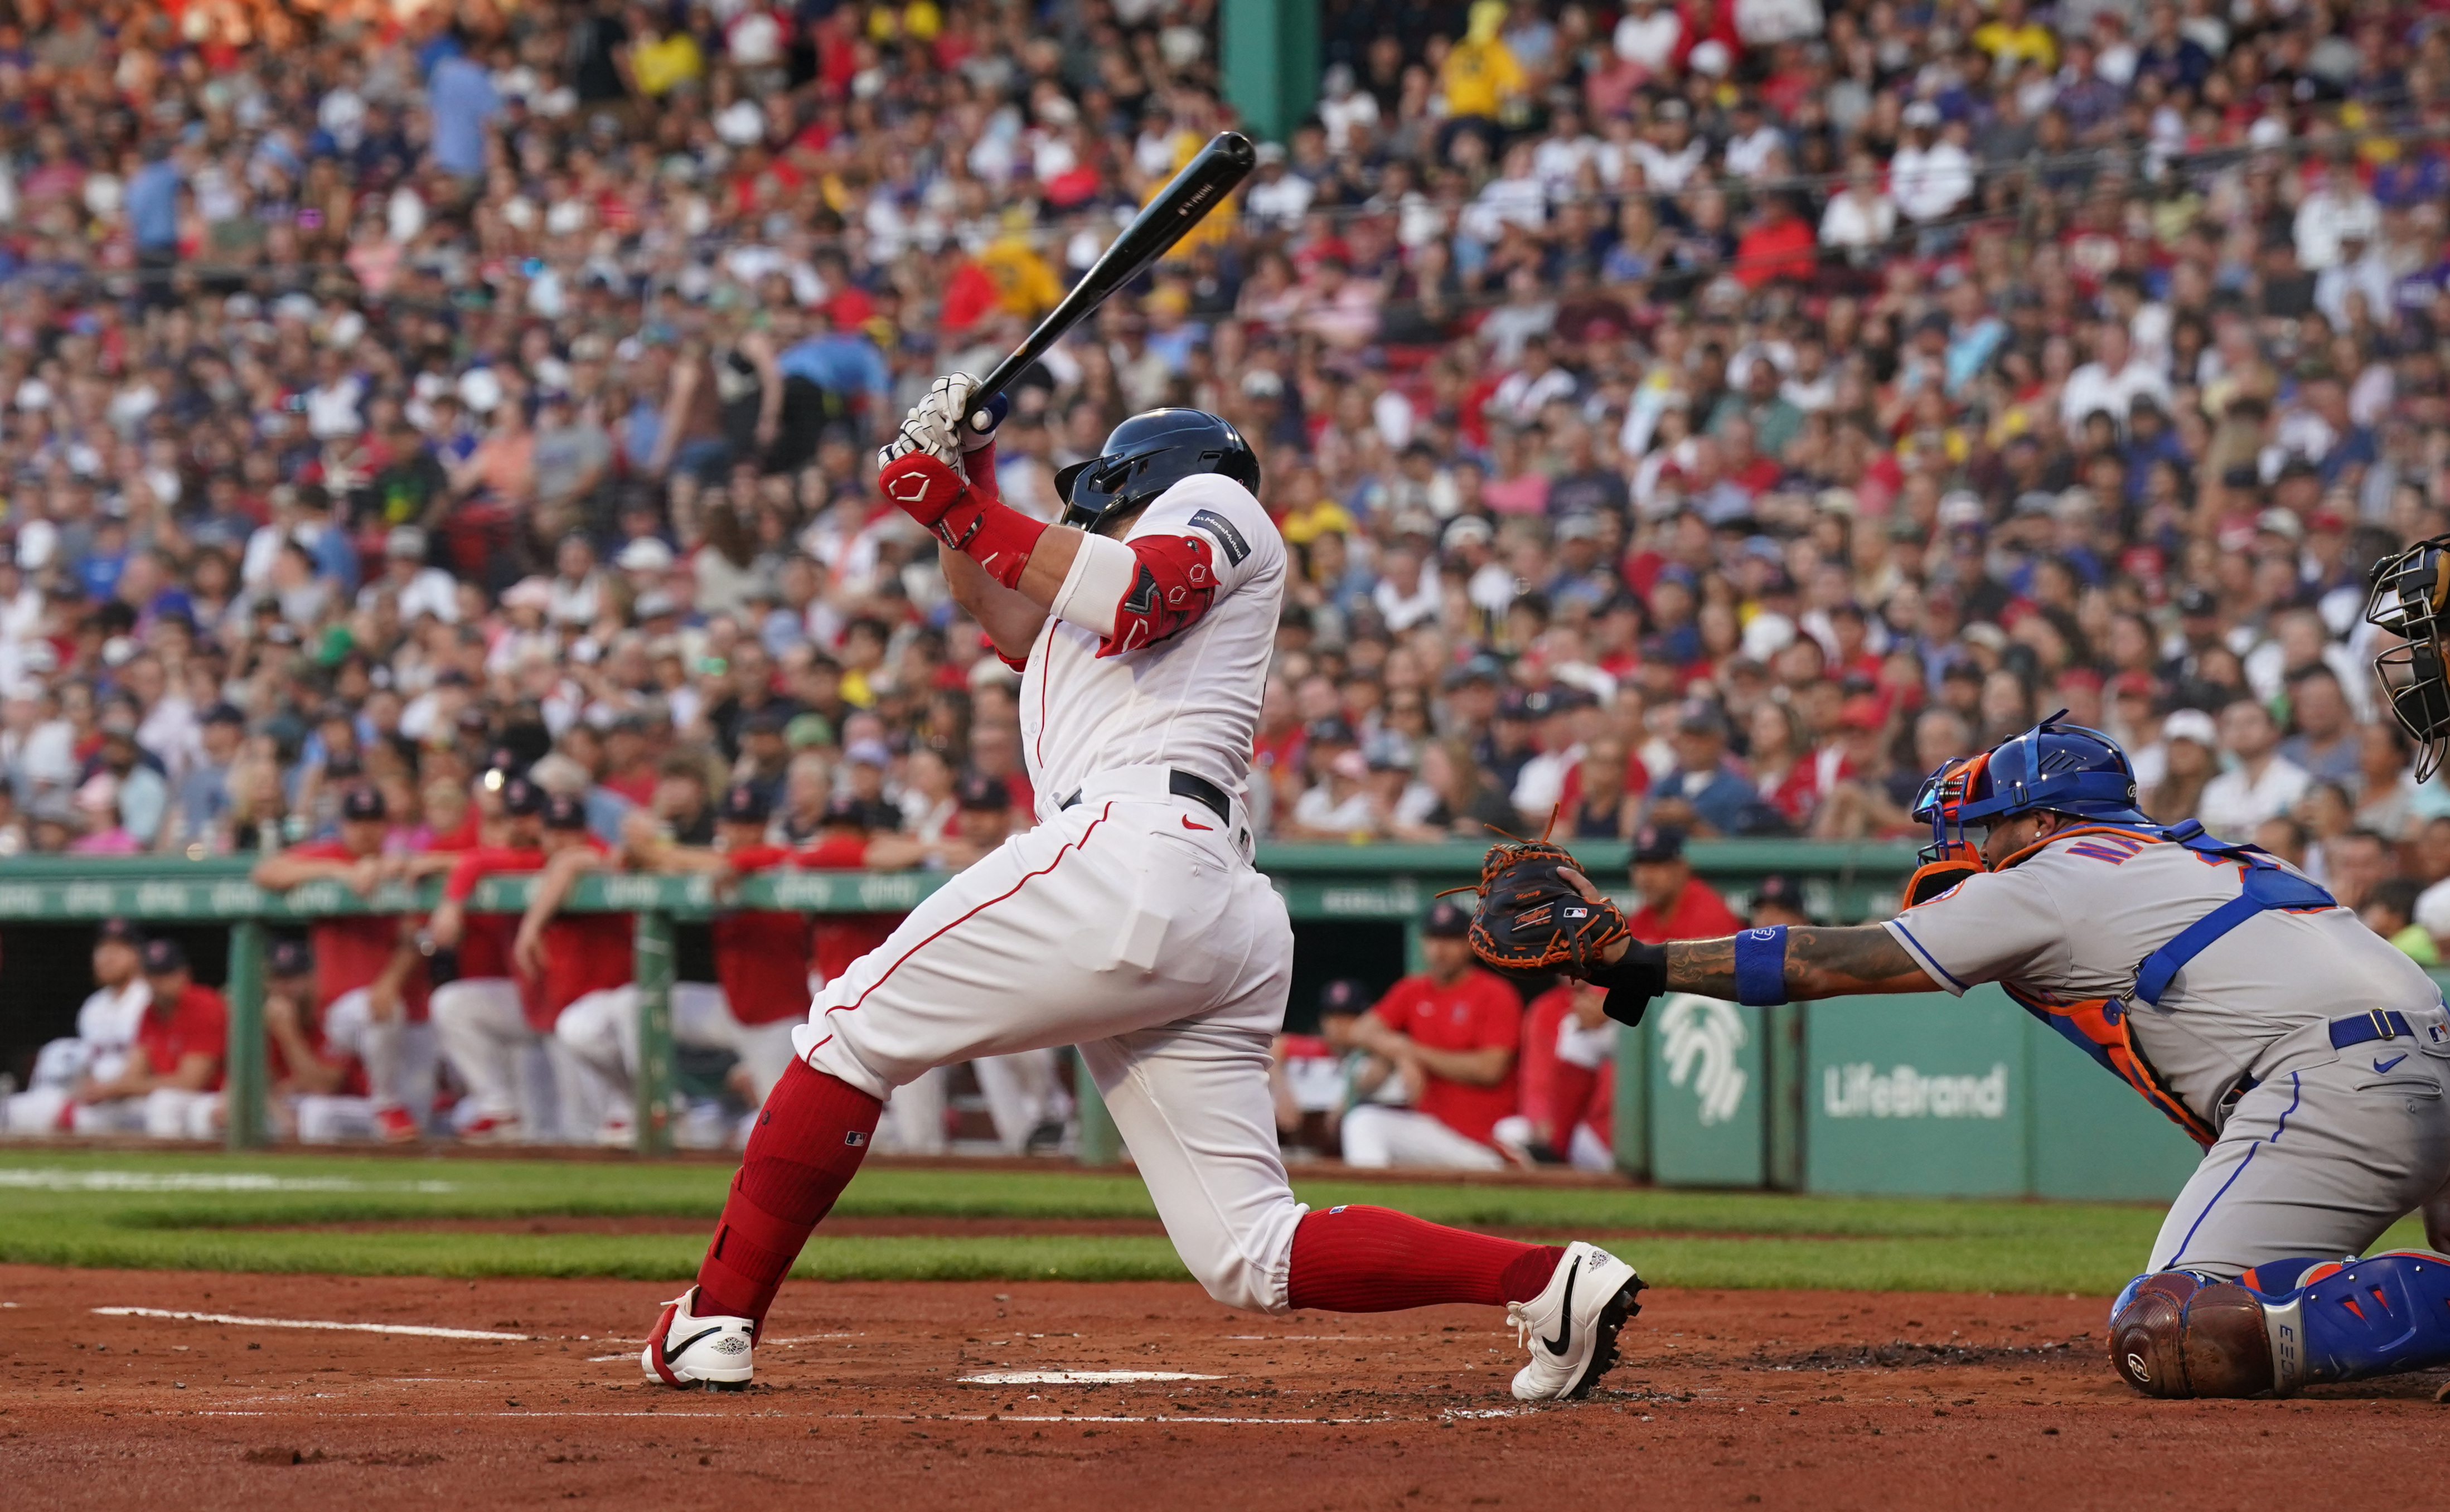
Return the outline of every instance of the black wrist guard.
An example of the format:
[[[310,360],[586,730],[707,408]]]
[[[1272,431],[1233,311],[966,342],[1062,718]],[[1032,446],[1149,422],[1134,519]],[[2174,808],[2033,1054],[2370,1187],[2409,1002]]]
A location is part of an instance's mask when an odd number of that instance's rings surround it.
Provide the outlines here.
[[[1639,1025],[1651,1000],[1667,991],[1667,974],[1664,948],[1630,940],[1624,956],[1614,963],[1594,968],[1585,979],[1609,992],[1603,1009],[1609,1018],[1629,1026]]]

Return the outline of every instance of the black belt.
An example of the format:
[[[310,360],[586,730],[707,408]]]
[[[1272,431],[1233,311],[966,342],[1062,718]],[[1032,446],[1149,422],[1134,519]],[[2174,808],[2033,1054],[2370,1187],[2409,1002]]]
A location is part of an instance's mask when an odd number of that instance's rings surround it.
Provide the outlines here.
[[[1230,800],[1221,788],[1201,777],[1177,769],[1169,771],[1168,790],[1175,796],[1190,798],[1198,802],[1215,813],[1226,825],[1232,824]],[[1078,789],[1059,803],[1059,809],[1068,809],[1081,803],[1082,790]]]
[[[2371,1041],[2414,1037],[2414,1032],[2403,1015],[2398,1011],[2372,1010],[2365,1014],[2332,1020],[2328,1027],[2330,1041],[2335,1049],[2343,1049]]]

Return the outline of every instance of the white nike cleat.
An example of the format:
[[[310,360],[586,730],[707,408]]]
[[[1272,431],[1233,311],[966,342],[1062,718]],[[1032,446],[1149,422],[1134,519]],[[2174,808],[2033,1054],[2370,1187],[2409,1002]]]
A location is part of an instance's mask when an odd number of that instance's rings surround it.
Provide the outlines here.
[[[1531,1301],[1508,1304],[1508,1317],[1531,1359],[1512,1379],[1513,1397],[1526,1401],[1569,1400],[1586,1397],[1599,1379],[1618,1362],[1617,1338],[1625,1322],[1640,1309],[1636,1297],[1643,1286],[1632,1267],[1594,1245],[1578,1241],[1569,1245],[1546,1288]]]
[[[749,1319],[734,1316],[696,1316],[690,1310],[699,1291],[694,1285],[686,1293],[667,1305],[647,1340],[640,1358],[645,1380],[685,1389],[739,1390],[748,1387],[752,1374],[753,1325]]]

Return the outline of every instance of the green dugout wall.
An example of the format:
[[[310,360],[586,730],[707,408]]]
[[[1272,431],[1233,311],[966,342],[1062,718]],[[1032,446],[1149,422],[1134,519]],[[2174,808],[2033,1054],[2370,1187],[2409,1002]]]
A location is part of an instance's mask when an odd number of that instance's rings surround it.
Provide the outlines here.
[[[1990,987],[1957,998],[1936,994],[1750,1008],[1681,994],[1659,1001],[1641,1029],[1619,1032],[1615,1117],[1618,1161],[1629,1175],[1667,1185],[1854,1192],[2156,1200],[2173,1194],[2196,1160],[2191,1141],[2107,1072]],[[366,901],[330,882],[272,895],[248,882],[249,860],[22,858],[0,864],[0,931],[13,965],[27,941],[50,954],[74,934],[57,928],[120,916],[226,938],[233,1148],[263,1142],[262,988],[266,930],[340,912],[396,912],[430,905],[433,896],[392,887]],[[1295,922],[1293,1026],[1313,1022],[1318,984],[1347,976],[1382,987],[1417,962],[1418,922],[1437,891],[1475,881],[1481,853],[1475,846],[1277,845],[1258,853]],[[740,905],[820,912],[905,911],[943,881],[928,873],[801,872],[752,877],[722,895],[704,878],[616,876],[582,880],[570,907],[634,913],[645,1062],[636,1122],[641,1154],[670,1150],[669,996],[675,927]],[[1740,908],[1763,875],[1799,878],[1815,917],[1844,922],[1887,916],[1915,860],[1910,845],[1723,840],[1691,846],[1695,869]],[[1102,1164],[1122,1156],[1091,1090],[1083,1087],[1083,1160]],[[1592,876],[1624,897],[1628,887],[1624,844],[1577,846]],[[498,876],[484,882],[471,904],[483,912],[523,909],[532,879]],[[0,1042],[8,1029],[24,1006],[0,1001]]]

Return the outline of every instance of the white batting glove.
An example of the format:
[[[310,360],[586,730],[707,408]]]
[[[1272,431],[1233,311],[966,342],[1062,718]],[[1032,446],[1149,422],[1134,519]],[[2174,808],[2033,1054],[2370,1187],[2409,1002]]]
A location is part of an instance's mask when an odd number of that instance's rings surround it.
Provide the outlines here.
[[[939,378],[912,414],[927,413],[931,425],[942,425],[943,435],[965,453],[979,451],[992,442],[994,430],[1009,408],[1000,395],[982,417],[987,423],[982,431],[965,421],[965,416],[981,381],[967,374],[956,373]]]

